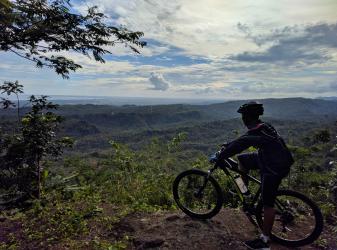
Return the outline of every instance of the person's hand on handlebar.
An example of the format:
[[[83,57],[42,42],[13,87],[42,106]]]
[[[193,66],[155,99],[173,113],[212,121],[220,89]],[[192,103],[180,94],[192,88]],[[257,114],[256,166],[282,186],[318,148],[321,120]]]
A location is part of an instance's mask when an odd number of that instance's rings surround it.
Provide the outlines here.
[[[216,154],[219,152],[216,152],[216,153],[211,155],[209,158],[209,162],[212,163],[212,164],[217,162],[218,160],[218,154]]]
[[[224,150],[230,143],[226,141],[222,144],[221,145],[221,150]]]
[[[221,144],[221,149],[213,154],[209,157],[209,162],[212,163],[216,163],[219,159],[220,155],[226,148],[229,144],[228,142],[223,142],[225,143]]]
[[[221,153],[225,148],[222,147],[221,149],[210,156],[209,161],[211,163],[216,163],[219,159],[219,157]]]

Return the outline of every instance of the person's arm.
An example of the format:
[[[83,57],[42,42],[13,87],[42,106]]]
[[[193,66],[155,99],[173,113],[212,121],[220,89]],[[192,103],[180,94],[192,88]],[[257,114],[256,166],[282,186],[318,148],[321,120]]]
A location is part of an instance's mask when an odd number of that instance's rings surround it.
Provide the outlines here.
[[[262,145],[263,141],[264,140],[260,137],[262,136],[252,135],[244,135],[228,144],[225,148],[220,154],[219,159],[224,159],[232,156],[237,154],[250,147],[251,146],[258,148]]]

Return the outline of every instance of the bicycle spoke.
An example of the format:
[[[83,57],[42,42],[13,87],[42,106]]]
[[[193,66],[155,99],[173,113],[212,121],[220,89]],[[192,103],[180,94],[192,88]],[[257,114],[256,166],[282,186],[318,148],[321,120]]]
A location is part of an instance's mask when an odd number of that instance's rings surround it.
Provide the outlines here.
[[[196,213],[201,214],[206,214],[216,206],[217,199],[217,195],[216,191],[211,183],[212,182],[207,182],[205,186],[204,185],[205,179],[206,177],[198,175],[190,175],[182,179],[179,185],[179,192],[178,192],[180,199],[181,204],[189,210]]]
[[[311,234],[315,225],[315,219],[314,214],[311,207],[299,199],[293,197],[289,197],[284,195],[278,197],[277,201],[275,206],[276,212],[275,220],[272,232],[276,236],[288,240],[299,240],[303,239],[307,237]]]

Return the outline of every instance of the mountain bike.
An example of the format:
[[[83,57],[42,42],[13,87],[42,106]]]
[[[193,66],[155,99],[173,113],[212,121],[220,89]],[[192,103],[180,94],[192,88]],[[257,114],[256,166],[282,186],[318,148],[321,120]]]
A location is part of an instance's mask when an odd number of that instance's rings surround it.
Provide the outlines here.
[[[239,170],[237,162],[231,158],[215,163],[207,172],[197,169],[192,169],[184,171],[177,176],[173,183],[173,195],[177,205],[183,212],[193,218],[204,219],[209,219],[216,215],[221,209],[224,203],[230,203],[224,200],[224,193],[217,180],[212,176],[215,170],[219,168],[226,174],[229,179],[231,185],[239,197],[239,202],[244,212],[252,224],[261,229],[263,225],[263,204],[261,198],[261,182],[254,177]],[[285,246],[292,247],[298,247],[309,244],[316,240],[323,230],[323,216],[318,206],[309,198],[303,194],[295,191],[280,189],[277,194],[274,207],[276,211],[274,225],[271,234],[271,240]],[[240,183],[235,180],[234,173],[238,174],[257,184],[258,188],[255,194],[251,193],[248,200],[240,188],[243,189]]]

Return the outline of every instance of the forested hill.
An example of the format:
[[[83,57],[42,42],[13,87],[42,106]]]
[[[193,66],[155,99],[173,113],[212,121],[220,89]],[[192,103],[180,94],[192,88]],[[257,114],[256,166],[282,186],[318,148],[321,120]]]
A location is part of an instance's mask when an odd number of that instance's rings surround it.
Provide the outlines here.
[[[331,101],[315,99],[299,98],[286,98],[282,99],[267,99],[257,100],[264,104],[265,110],[265,116],[279,119],[312,120],[315,116],[330,117],[337,117],[337,101]],[[231,118],[237,116],[236,110],[244,101],[230,101],[230,102],[208,105],[206,109],[213,113],[214,116],[220,118]]]
[[[189,126],[202,123],[220,120],[229,120],[240,117],[237,110],[240,105],[247,101],[232,101],[222,103],[207,105],[192,105],[182,104],[166,105],[144,106],[136,106],[130,105],[119,107],[115,106],[95,105],[71,105],[61,106],[59,112],[66,117],[65,126],[71,129],[67,131],[71,133],[74,127],[78,132],[82,127],[85,133],[96,133],[96,130],[118,133],[122,131],[138,130],[148,130],[168,128],[175,128],[178,126]],[[265,119],[289,120],[322,122],[330,122],[335,120],[337,116],[337,101],[330,101],[313,99],[295,98],[289,98],[285,99],[269,99],[259,100],[265,105]]]
[[[241,123],[238,119],[237,122],[230,121],[241,116],[236,112],[239,106],[248,101],[242,100],[206,105],[191,105],[185,104],[142,106],[129,105],[121,106],[97,105],[90,104],[82,105],[64,105],[59,107],[58,113],[65,117],[63,124],[62,134],[76,137],[91,136],[101,134],[106,140],[112,136],[123,136],[124,132],[128,132],[127,136],[132,136],[129,132],[136,133],[147,133],[160,130],[171,130],[176,131],[178,127],[189,127],[202,125],[204,127],[211,126],[211,123],[217,121],[227,121],[220,127],[227,126],[236,127],[240,128]],[[275,120],[289,123],[310,122],[316,123],[316,126],[323,123],[327,123],[331,124],[336,121],[337,115],[337,101],[331,101],[316,99],[294,98],[287,98],[283,99],[264,99],[259,101],[264,104],[265,110],[264,120]],[[12,110],[0,110],[0,124],[3,130],[12,129],[12,124],[8,121],[12,120],[15,125],[16,121],[16,113],[14,109]],[[21,109],[21,115],[28,111],[28,107]]]
[[[121,124],[128,127],[128,123],[132,123],[138,125],[142,123],[153,124],[175,123],[190,120],[222,120],[235,118],[239,116],[236,111],[241,104],[247,102],[247,100],[238,100],[214,104],[202,105],[179,104],[142,106],[130,105],[119,106],[86,104],[80,105],[62,105],[59,110],[59,113],[64,116],[78,117],[82,117],[87,121],[98,122],[102,124],[113,120],[112,124],[107,125]],[[256,100],[264,104],[266,117],[281,119],[310,120],[319,116],[327,118],[332,118],[337,117],[337,101],[333,100],[328,100],[301,98],[284,98],[282,99],[266,99]],[[16,113],[6,110],[1,110],[0,115],[16,115]],[[24,113],[27,108],[23,108],[22,111]]]
[[[126,105],[121,107],[101,105],[66,105],[61,107],[60,111],[62,115],[69,116],[84,116],[86,120],[90,120],[105,123],[96,119],[100,117],[108,121],[110,116],[115,123],[120,123],[127,126],[129,120],[133,124],[141,124],[142,122],[148,124],[158,124],[177,123],[185,121],[194,120],[198,121],[231,119],[239,116],[237,112],[238,107],[248,101],[244,100],[239,100],[215,104],[205,105],[171,104],[173,105],[140,106]],[[337,101],[331,101],[315,99],[297,98],[285,98],[283,99],[267,99],[257,100],[264,104],[265,110],[265,117],[278,119],[311,120],[320,117],[329,119],[337,117]]]

